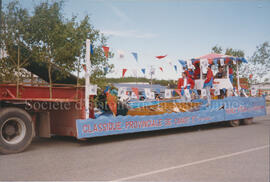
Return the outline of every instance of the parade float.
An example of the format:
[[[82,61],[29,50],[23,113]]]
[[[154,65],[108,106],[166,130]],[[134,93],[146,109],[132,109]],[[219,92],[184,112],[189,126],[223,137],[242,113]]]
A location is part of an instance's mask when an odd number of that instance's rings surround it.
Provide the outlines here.
[[[192,126],[220,122],[226,122],[231,126],[237,126],[240,124],[250,124],[254,117],[266,115],[266,105],[265,98],[257,95],[255,90],[248,91],[240,87],[238,68],[239,62],[246,62],[245,58],[240,58],[217,54],[212,54],[184,61],[179,61],[187,70],[197,68],[194,88],[180,88],[174,89],[168,88],[161,94],[157,97],[151,88],[144,89],[144,100],[140,100],[139,95],[139,90],[133,87],[131,95],[127,95],[125,88],[120,88],[117,90],[108,87],[103,93],[106,107],[99,109],[99,113],[96,112],[95,103],[95,99],[97,92],[97,86],[90,84],[91,71],[90,52],[90,40],[86,40],[86,55],[85,86],[56,85],[52,87],[37,85],[32,85],[0,84],[0,152],[6,154],[20,152],[26,149],[31,142],[34,136],[45,137],[49,138],[53,135],[66,136],[71,136],[79,139],[122,134],[167,129]],[[208,65],[223,66],[225,74],[222,78],[214,78],[211,90],[211,101],[209,104],[206,98],[208,96],[203,86],[205,79],[205,72]],[[31,62],[25,69],[48,81],[48,73],[46,70],[46,66]],[[59,83],[76,83],[77,78],[70,73],[64,80],[59,80]],[[233,64],[236,68],[236,84],[232,84],[232,72],[230,68]],[[52,72],[56,73],[60,71],[57,67],[53,67]]]
[[[192,89],[166,89],[163,98],[154,98],[154,92],[150,89],[145,89],[146,100],[142,101],[138,100],[138,92],[134,88],[131,97],[136,100],[128,101],[125,88],[120,88],[117,95],[112,95],[109,90],[106,93],[108,100],[107,104],[111,111],[111,114],[104,114],[99,115],[94,118],[80,119],[76,120],[77,138],[89,138],[93,137],[138,132],[191,126],[226,121],[232,126],[237,126],[240,124],[251,124],[253,117],[266,115],[265,97],[256,97],[256,89],[247,94],[247,90],[240,87],[239,74],[238,67],[240,62],[245,63],[247,62],[245,58],[241,58],[218,54],[209,54],[204,56],[192,59],[186,61],[178,60],[187,70],[196,68],[199,68],[199,75],[195,80],[195,87]],[[203,86],[208,65],[218,67],[222,66],[225,72],[221,78],[214,78],[211,90],[211,100],[210,104],[206,101],[207,93]],[[124,103],[126,111],[123,113],[117,114],[119,103],[117,105],[117,97]],[[236,68],[236,87],[233,83],[233,72],[232,67],[234,64]]]

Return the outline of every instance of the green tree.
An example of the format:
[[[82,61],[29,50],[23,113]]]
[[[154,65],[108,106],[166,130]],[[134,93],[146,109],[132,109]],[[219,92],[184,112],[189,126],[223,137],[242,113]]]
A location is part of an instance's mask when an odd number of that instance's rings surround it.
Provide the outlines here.
[[[223,48],[217,45],[216,44],[213,48],[212,46],[212,53],[214,53],[221,54],[223,50],[221,49]]]
[[[47,1],[42,2],[34,7],[34,11],[32,15],[29,15],[28,10],[21,8],[21,7],[18,1],[11,1],[4,12],[3,20],[4,28],[1,34],[1,48],[5,49],[8,55],[6,58],[0,59],[1,74],[13,81],[13,79],[15,72],[21,72],[17,67],[18,60],[20,60],[19,67],[24,67],[32,61],[47,65],[50,85],[51,87],[54,80],[51,76],[52,66],[56,66],[62,70],[57,77],[64,77],[70,72],[81,71],[85,56],[85,40],[89,38],[94,48],[94,54],[91,55],[92,69],[91,82],[93,83],[106,82],[105,75],[110,72],[113,66],[109,64],[101,47],[106,44],[107,39],[97,30],[90,24],[90,20],[87,15],[83,20],[79,21],[74,16],[70,19],[64,18],[62,11],[63,1],[55,1],[51,2]],[[109,57],[114,56],[110,52]],[[105,67],[107,71],[105,72]]]
[[[2,21],[3,21],[1,35],[0,34],[1,42],[0,41],[1,48],[0,46],[1,51],[6,53],[8,55],[5,57],[1,57],[0,62],[1,73],[2,81],[11,81],[16,80],[17,86],[17,97],[18,95],[18,88],[21,77],[21,68],[27,64],[27,61],[33,56],[30,54],[26,54],[27,49],[29,49],[26,42],[26,38],[27,32],[26,27],[29,26],[29,15],[27,10],[20,7],[18,1],[13,2],[9,3],[6,10],[3,14]]]
[[[269,42],[265,42],[258,46],[257,46],[256,50],[253,54],[251,58],[250,57],[249,62],[243,73],[248,76],[248,75],[252,74],[253,76],[251,80],[252,82],[256,83],[265,81],[266,83],[269,79],[270,75],[269,76],[270,68],[270,47]]]

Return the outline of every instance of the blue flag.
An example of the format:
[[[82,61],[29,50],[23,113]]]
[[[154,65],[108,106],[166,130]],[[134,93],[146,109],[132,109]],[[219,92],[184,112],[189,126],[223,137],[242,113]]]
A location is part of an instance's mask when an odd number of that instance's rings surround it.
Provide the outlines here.
[[[94,45],[90,44],[90,54],[93,55],[93,46]]]
[[[108,67],[105,67],[104,70],[104,71],[106,75],[108,71]]]
[[[177,67],[178,66],[174,65],[174,68],[177,73]]]
[[[138,54],[134,52],[132,52],[132,54],[134,57],[137,62],[138,60]]]
[[[141,70],[143,73],[144,75],[145,73],[145,68],[142,68]]]
[[[186,63],[187,65],[186,61],[182,60],[178,60],[180,64],[184,67],[186,67]]]

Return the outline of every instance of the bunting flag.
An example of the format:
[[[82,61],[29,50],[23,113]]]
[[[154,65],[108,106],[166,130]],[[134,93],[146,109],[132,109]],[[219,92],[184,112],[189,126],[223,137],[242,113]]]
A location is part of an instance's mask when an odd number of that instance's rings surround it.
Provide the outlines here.
[[[142,68],[141,70],[144,75],[145,73],[145,68]]]
[[[174,68],[177,73],[177,67],[178,66],[174,65]]]
[[[163,55],[165,56],[156,56],[157,59],[162,59],[166,57],[168,55]]]
[[[134,57],[137,62],[138,60],[138,54],[134,52],[132,52],[132,54]]]
[[[84,64],[82,64],[82,66],[85,72],[86,72],[86,65]]]
[[[127,70],[127,69],[123,69],[122,72],[122,76],[123,78],[125,74]]]
[[[104,71],[106,75],[108,72],[109,67],[108,69],[108,67],[104,67]]]
[[[134,76],[137,77],[137,70],[135,69],[132,70]]]
[[[160,68],[160,69],[163,73],[163,68],[161,67]]]
[[[105,54],[106,58],[108,58],[109,48],[110,47],[102,46],[103,49]]]
[[[118,53],[120,59],[124,58],[124,52],[121,50],[117,50],[117,54]]]
[[[180,64],[184,67],[186,67],[187,63],[186,61],[182,60],[178,60]]]
[[[254,74],[250,74],[249,77],[249,79],[252,79],[253,75]]]
[[[138,88],[132,88],[133,93],[134,92],[137,97],[138,100],[139,98],[139,92]]]
[[[90,54],[93,55],[93,46],[94,45],[90,44]]]

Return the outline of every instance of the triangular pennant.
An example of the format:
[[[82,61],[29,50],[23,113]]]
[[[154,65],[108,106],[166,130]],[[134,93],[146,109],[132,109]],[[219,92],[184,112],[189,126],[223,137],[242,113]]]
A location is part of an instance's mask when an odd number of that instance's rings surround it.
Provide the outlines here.
[[[108,67],[104,67],[104,73],[107,74],[108,72],[109,67],[108,69]]]
[[[163,68],[161,67],[160,68],[160,69],[163,73]]]
[[[118,55],[120,59],[124,58],[124,52],[121,50],[117,50]]]
[[[162,59],[166,57],[168,55],[163,55],[165,56],[156,56],[157,59]]]
[[[125,74],[127,70],[127,69],[123,69],[122,72],[122,76],[123,78]]]
[[[103,49],[105,54],[105,57],[108,58],[109,48],[110,47],[102,46]]]
[[[183,60],[178,60],[180,64],[184,67],[186,67],[187,62]]]
[[[132,52],[132,54],[134,57],[137,62],[138,60],[138,54],[134,52]]]
[[[174,65],[174,68],[177,73],[177,67],[178,66]]]
[[[145,68],[142,68],[141,70],[144,75],[145,73]]]

